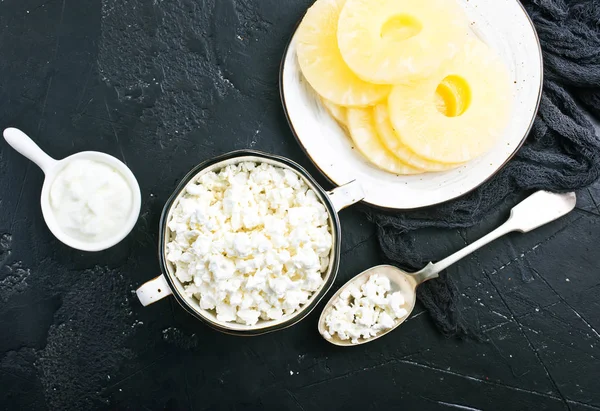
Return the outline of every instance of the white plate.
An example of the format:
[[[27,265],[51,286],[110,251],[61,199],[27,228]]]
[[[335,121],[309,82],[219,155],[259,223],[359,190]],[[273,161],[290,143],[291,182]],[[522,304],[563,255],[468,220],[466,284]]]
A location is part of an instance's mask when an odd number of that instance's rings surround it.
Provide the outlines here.
[[[292,131],[307,154],[324,175],[338,186],[354,180],[360,181],[366,193],[365,202],[375,206],[394,209],[413,209],[441,203],[458,197],[476,188],[502,168],[523,143],[533,123],[541,96],[542,78],[542,56],[538,38],[530,18],[517,0],[458,0],[468,14],[473,32],[501,55],[509,68],[514,85],[514,100],[511,121],[496,145],[490,152],[454,170],[410,176],[399,176],[380,170],[369,163],[353,148],[350,140],[321,104],[318,97],[302,76],[296,57],[295,34],[291,39],[283,58],[280,75],[280,89],[283,105]]]

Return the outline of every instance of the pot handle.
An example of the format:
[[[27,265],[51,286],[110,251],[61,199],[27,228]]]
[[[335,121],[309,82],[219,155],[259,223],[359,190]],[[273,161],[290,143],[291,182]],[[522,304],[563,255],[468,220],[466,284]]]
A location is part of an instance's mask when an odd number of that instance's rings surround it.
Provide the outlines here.
[[[143,306],[147,306],[159,300],[172,294],[172,291],[166,280],[164,275],[163,274],[145,283],[136,290],[136,294],[139,300]]]
[[[329,198],[337,212],[341,211],[345,208],[362,200],[365,198],[365,194],[361,185],[358,181],[354,180],[328,192]]]

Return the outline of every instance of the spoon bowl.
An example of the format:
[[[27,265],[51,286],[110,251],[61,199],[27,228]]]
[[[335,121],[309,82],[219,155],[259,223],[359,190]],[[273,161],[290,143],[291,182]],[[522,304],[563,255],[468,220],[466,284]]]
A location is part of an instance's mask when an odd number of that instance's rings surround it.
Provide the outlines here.
[[[351,286],[354,285],[359,287],[366,283],[371,276],[375,274],[387,277],[390,281],[391,288],[390,293],[401,292],[405,299],[405,303],[402,307],[408,311],[406,315],[396,320],[395,324],[392,328],[382,331],[370,338],[359,338],[357,343],[353,343],[350,339],[346,340],[342,340],[335,334],[330,338],[326,338],[330,343],[340,346],[353,346],[363,344],[374,340],[383,336],[392,331],[405,321],[413,310],[416,302],[416,288],[419,284],[416,277],[392,265],[380,265],[368,269],[357,275],[343,286],[335,293],[327,304],[320,317],[318,323],[318,330],[323,337],[327,331],[325,321],[328,315],[338,301],[341,294]]]
[[[76,153],[61,160],[56,160],[48,155],[23,132],[15,128],[7,128],[3,134],[5,139],[14,149],[39,166],[45,174],[40,200],[43,217],[48,227],[54,236],[62,242],[70,247],[84,251],[100,251],[114,246],[126,237],[133,228],[138,219],[141,207],[141,194],[138,182],[129,168],[122,162],[116,158],[105,153],[93,151],[87,151]],[[120,173],[130,187],[133,196],[131,210],[127,220],[120,230],[109,238],[100,241],[88,242],[72,237],[61,228],[56,219],[50,203],[50,191],[57,176],[68,164],[76,160],[90,160],[107,165]]]

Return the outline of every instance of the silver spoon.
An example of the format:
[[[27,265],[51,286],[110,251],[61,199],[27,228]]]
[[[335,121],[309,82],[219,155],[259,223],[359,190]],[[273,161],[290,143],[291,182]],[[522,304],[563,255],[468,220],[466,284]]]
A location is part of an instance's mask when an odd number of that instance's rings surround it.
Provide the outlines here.
[[[576,206],[576,193],[556,194],[544,191],[538,191],[515,206],[511,211],[509,219],[502,225],[483,237],[448,257],[434,264],[430,262],[426,267],[416,273],[408,273],[396,267],[388,265],[382,265],[370,268],[351,279],[335,293],[325,306],[318,323],[318,331],[325,339],[333,344],[341,346],[347,346],[363,344],[374,340],[392,331],[408,318],[414,307],[416,299],[416,288],[424,282],[438,277],[440,272],[476,250],[496,239],[510,232],[517,231],[524,233],[528,232],[567,214]],[[350,339],[342,341],[336,333],[327,339],[325,320],[330,311],[338,301],[340,294],[352,284],[359,287],[367,281],[371,275],[376,273],[389,278],[391,285],[391,292],[401,292],[405,300],[403,307],[408,311],[404,317],[396,319],[393,327],[380,332],[372,337],[359,339],[357,343],[352,343]]]

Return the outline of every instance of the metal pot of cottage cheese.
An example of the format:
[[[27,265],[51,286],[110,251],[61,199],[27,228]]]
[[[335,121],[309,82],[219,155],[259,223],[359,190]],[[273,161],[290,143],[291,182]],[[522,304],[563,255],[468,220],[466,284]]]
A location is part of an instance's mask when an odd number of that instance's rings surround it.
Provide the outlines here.
[[[186,175],[166,203],[160,220],[159,255],[162,274],[142,285],[136,292],[141,303],[145,306],[172,295],[184,309],[213,328],[228,334],[250,336],[276,331],[295,324],[307,316],[326,294],[334,282],[339,267],[341,235],[338,211],[365,198],[362,188],[354,180],[327,193],[304,168],[287,158],[251,150],[241,150],[225,154],[198,165]],[[247,199],[251,205],[239,211],[239,198]],[[229,210],[229,217],[222,218],[211,206],[219,210]],[[271,184],[276,179],[280,187],[260,186],[265,180]],[[227,191],[222,189],[229,181],[232,185]],[[262,204],[260,199],[268,199],[271,203]],[[262,221],[254,218],[263,214]],[[315,250],[320,252],[316,261]],[[265,210],[273,215],[265,216]],[[279,256],[287,261],[280,262]]]

